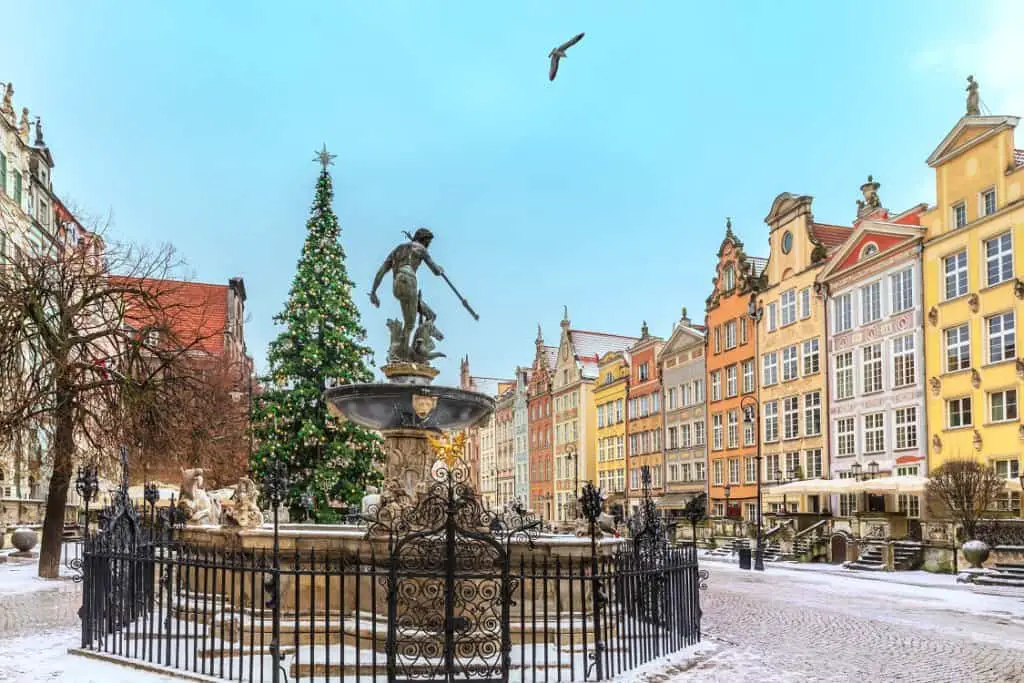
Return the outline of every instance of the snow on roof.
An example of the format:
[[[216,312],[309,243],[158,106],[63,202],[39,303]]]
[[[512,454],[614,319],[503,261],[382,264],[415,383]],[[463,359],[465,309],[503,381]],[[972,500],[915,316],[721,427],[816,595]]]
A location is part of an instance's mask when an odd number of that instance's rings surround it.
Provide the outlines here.
[[[570,329],[569,333],[577,359],[581,365],[581,372],[584,378],[591,379],[598,377],[599,359],[606,353],[614,351],[625,351],[638,342],[640,338],[604,333]]]
[[[544,346],[546,364],[549,370],[553,371],[557,363],[558,347],[554,346]]]
[[[493,397],[497,397],[507,389],[507,385],[515,386],[513,380],[486,377],[472,376],[470,379],[472,390]]]

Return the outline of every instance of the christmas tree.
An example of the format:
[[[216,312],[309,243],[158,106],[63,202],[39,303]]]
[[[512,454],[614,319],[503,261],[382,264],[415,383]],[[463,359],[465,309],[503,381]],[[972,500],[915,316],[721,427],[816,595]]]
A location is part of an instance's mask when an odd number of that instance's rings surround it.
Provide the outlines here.
[[[251,465],[254,475],[262,478],[268,463],[276,459],[285,463],[290,481],[284,503],[296,514],[311,509],[319,521],[330,521],[329,501],[358,502],[368,484],[378,479],[373,464],[383,458],[380,437],[374,432],[331,416],[322,394],[329,385],[372,381],[372,351],[363,343],[366,335],[352,296],[353,284],[347,275],[344,252],[339,242],[340,227],[332,209],[333,189],[328,167],[331,157],[325,149],[317,155],[322,165],[310,218],[307,223],[308,233],[284,310],[273,321],[285,328],[268,348],[269,371],[263,382],[265,389],[254,405],[252,423],[257,446]]]

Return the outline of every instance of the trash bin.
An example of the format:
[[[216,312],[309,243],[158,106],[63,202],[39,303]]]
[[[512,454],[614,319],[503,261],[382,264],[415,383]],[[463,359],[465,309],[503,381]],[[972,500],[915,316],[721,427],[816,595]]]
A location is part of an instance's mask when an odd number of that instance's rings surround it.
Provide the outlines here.
[[[739,566],[741,569],[750,570],[752,563],[751,564],[752,553],[750,547],[741,547],[738,552],[739,558]]]

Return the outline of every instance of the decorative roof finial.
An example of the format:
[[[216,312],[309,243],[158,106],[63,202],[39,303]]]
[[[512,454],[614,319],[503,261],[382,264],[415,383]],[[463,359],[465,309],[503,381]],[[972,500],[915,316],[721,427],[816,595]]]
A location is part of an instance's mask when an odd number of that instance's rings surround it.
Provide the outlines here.
[[[732,231],[731,217],[727,217],[726,226],[726,237],[732,239],[736,238]]]
[[[329,153],[324,142],[321,150],[317,152],[314,161],[318,161],[321,165],[323,174],[327,172],[329,166],[334,164],[333,160],[337,155]]]
[[[0,105],[0,113],[13,117],[15,113],[13,106],[13,99],[14,89],[12,83],[9,82],[5,84],[3,99]]]
[[[569,320],[569,316],[568,312],[567,305],[563,305],[563,321],[567,321]]]
[[[872,175],[868,175],[867,182],[861,185],[860,189],[864,198],[857,201],[857,205],[858,209],[857,214],[859,218],[881,207],[880,199],[878,196],[878,190],[880,187],[880,183],[874,181]]]
[[[649,336],[649,332],[647,322],[644,320],[642,323],[641,333],[641,337],[643,338],[647,338]]]
[[[34,143],[34,146],[40,148],[45,147],[41,118],[37,116],[35,121],[36,135]]]
[[[966,113],[967,116],[980,116],[980,103],[978,91],[979,83],[975,81],[973,75],[967,76],[968,85],[966,89],[968,94],[967,98]]]
[[[542,332],[541,325],[539,322],[537,325],[537,335],[536,342],[539,346],[539,344],[543,344],[543,337]]]
[[[19,126],[19,133],[23,140],[23,141],[27,143],[29,139],[30,124],[29,115],[29,110],[27,107],[23,107],[22,111],[21,120]]]

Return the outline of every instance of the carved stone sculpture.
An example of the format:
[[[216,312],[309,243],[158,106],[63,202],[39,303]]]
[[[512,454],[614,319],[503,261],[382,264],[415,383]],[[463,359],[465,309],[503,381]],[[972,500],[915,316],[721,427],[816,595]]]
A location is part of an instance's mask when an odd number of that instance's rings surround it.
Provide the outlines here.
[[[972,75],[967,76],[968,85],[966,89],[968,94],[966,106],[966,115],[971,116],[980,116],[980,100],[978,90],[979,85]]]
[[[934,434],[932,440],[932,448],[935,453],[940,453],[942,449],[942,440],[938,434]]]
[[[872,176],[868,174],[867,181],[860,188],[864,198],[857,201],[858,210],[857,215],[860,217],[873,211],[881,207],[881,203],[877,192],[880,187],[880,183],[874,181]]]
[[[210,498],[203,485],[203,469],[182,469],[182,482],[179,494],[178,507],[186,516],[187,523],[199,525],[215,525],[220,523],[220,509],[218,504]]]
[[[607,513],[601,513],[596,522],[596,537],[600,538],[606,535],[617,536],[614,517]],[[587,519],[582,517],[576,522],[575,535],[578,537],[590,537],[590,525]]]
[[[978,295],[973,293],[969,295],[967,302],[969,308],[972,313],[977,313],[979,309],[980,305],[980,301]]]
[[[225,520],[228,525],[244,528],[258,528],[264,524],[264,516],[257,503],[258,492],[256,486],[252,480],[243,476],[239,481],[231,498],[234,506],[224,514]]]
[[[19,124],[19,135],[22,137],[23,141],[27,143],[29,139],[30,126],[29,115],[29,109],[25,106],[22,111],[21,120]]]
[[[13,99],[14,90],[12,83],[7,83],[5,87],[2,105],[0,105],[0,113],[12,117],[14,116]]]
[[[369,484],[366,488],[366,494],[362,497],[360,509],[362,516],[372,518],[376,516],[381,504],[381,495],[378,488]]]
[[[929,385],[933,396],[939,396],[941,388],[941,380],[937,377],[933,377],[929,379]]]

